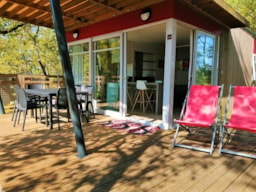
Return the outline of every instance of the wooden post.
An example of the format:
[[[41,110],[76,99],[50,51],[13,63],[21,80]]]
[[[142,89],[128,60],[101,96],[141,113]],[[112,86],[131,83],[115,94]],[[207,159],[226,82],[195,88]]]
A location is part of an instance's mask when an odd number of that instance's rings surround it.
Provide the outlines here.
[[[67,44],[66,39],[61,9],[59,0],[49,0],[52,13],[52,17],[55,30],[56,34],[59,51],[62,65],[65,84],[67,89],[67,93],[69,104],[70,113],[73,123],[74,130],[77,147],[78,157],[82,158],[87,155],[87,151],[86,153],[84,138],[82,129],[80,117],[80,113],[78,109],[78,103],[75,91],[74,82],[70,60]]]

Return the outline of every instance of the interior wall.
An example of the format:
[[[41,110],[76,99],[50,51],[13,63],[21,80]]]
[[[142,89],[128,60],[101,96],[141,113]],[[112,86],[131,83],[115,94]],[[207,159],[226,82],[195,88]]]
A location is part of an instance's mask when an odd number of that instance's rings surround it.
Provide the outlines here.
[[[129,58],[127,60],[127,76],[134,76],[135,62],[135,52],[138,51],[136,52],[150,53],[155,55],[155,76],[155,80],[163,80],[164,70],[162,63],[164,59],[164,45],[155,44],[153,43],[137,42],[133,42],[129,41],[128,48],[129,52],[128,55]]]

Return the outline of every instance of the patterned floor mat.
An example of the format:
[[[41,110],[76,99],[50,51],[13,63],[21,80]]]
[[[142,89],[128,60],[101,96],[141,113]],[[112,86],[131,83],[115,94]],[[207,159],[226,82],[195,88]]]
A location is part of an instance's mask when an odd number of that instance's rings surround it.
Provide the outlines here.
[[[160,127],[156,126],[141,124],[143,123],[138,123],[127,120],[114,120],[112,121],[107,121],[99,122],[100,125],[112,128],[117,130],[121,130],[128,133],[137,134],[148,134],[156,132],[156,131],[160,130]]]

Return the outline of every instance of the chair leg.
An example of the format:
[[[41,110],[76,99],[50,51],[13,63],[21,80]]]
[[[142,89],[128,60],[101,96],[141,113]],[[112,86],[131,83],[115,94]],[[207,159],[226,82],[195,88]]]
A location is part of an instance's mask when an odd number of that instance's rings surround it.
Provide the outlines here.
[[[212,154],[214,150],[215,139],[216,135],[216,129],[217,129],[215,125],[213,128],[212,142],[211,140],[211,143],[210,154]]]
[[[13,121],[16,113],[17,113],[17,107],[15,105],[13,111],[11,121]]]
[[[132,100],[131,96],[129,92],[130,90],[128,88],[127,92],[127,96],[128,100],[127,104],[128,106],[128,102],[132,108]]]
[[[59,109],[56,109],[57,114],[57,118],[58,128],[60,131],[60,127],[59,114]]]
[[[37,117],[37,109],[35,109],[35,118],[37,124],[38,115]],[[33,109],[32,108],[32,110],[33,110]]]
[[[35,117],[34,116],[34,110],[32,108],[31,113],[31,118]]]
[[[147,110],[148,105],[151,107],[152,111],[154,110],[152,105],[151,102],[151,98],[150,100],[151,94],[149,95],[147,91],[145,93],[147,101],[146,104],[147,102],[146,107]]]
[[[131,110],[133,111],[137,103],[141,104],[140,105],[140,110],[144,111],[143,112],[144,114],[147,109],[148,105],[150,106],[152,110],[153,110],[153,109],[150,99],[148,92],[145,90],[137,90],[137,93],[136,91],[134,102]]]
[[[41,106],[39,109],[39,114],[40,118],[39,116],[40,120],[40,124],[42,121],[42,112],[43,108]]]
[[[145,102],[145,91],[143,90],[139,92],[142,93],[140,95],[141,99],[140,97],[140,109],[141,107],[144,114],[145,110],[145,104],[144,106]]]
[[[83,123],[83,119],[82,118],[83,114],[81,110],[79,108],[79,114],[81,123]]]
[[[48,116],[49,115],[48,112],[48,108],[47,105],[45,109],[46,113],[45,119],[46,123],[46,127],[47,126],[49,125],[49,121]]]
[[[18,114],[19,116],[20,110],[18,108],[14,117],[14,122],[13,120],[14,124],[13,122],[13,127],[15,127],[17,122]]]
[[[79,104],[79,108],[82,113],[83,111],[83,109],[81,101]]]
[[[89,121],[89,114],[87,109],[84,113],[85,113],[86,122],[88,123]]]
[[[93,118],[95,118],[94,110],[93,106],[92,101],[88,101],[86,105],[86,110],[91,113],[93,114]],[[90,108],[92,109],[89,109]]]
[[[24,131],[25,123],[27,112],[27,110],[23,111],[23,118],[22,131]]]
[[[70,115],[69,108],[67,108],[67,113],[68,123],[70,119]]]
[[[20,121],[21,110],[19,110],[18,117],[18,118],[17,120],[19,125]]]
[[[178,134],[180,126],[178,123],[174,137],[172,146],[174,147],[176,145],[176,141]]]
[[[136,105],[138,99],[140,95],[140,93],[138,89],[135,94],[135,98],[133,102],[133,105],[131,111],[133,111]]]

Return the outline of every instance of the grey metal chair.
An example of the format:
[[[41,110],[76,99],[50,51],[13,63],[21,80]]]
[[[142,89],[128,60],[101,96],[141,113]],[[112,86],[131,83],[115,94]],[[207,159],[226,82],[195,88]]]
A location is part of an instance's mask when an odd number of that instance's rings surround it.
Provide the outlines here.
[[[14,85],[14,87],[13,87],[16,94],[16,99],[14,105],[12,116],[11,121],[13,121],[16,114],[18,110],[18,99],[16,89],[20,87],[18,85]]]
[[[43,84],[28,84],[27,87],[29,89],[43,89],[44,88]],[[48,100],[48,97],[44,97],[34,96],[30,98],[36,100],[40,102],[44,102],[46,104]]]
[[[39,103],[29,99],[26,94],[24,89],[21,88],[17,86],[14,87],[16,94],[16,112],[14,115],[14,122],[13,126],[15,127],[18,122],[19,124],[20,116],[21,112],[23,112],[23,120],[22,131],[24,131],[25,124],[27,112],[29,110],[34,110],[35,112],[35,119],[37,123],[37,109],[41,109],[39,110],[40,114],[40,121],[41,119],[41,110],[44,106]]]
[[[84,103],[83,110],[83,112],[87,113],[86,116],[88,119],[89,122],[89,115],[92,115],[94,119],[95,117],[95,115],[93,103],[93,86],[83,86],[82,84],[81,88],[81,92],[87,92],[87,95],[82,95],[80,99],[81,102]]]
[[[56,103],[52,106],[56,108],[57,115],[58,129],[60,129],[60,119],[59,121],[60,111],[58,110],[62,109],[66,109],[67,111],[67,117],[69,122],[70,113],[69,112],[68,98],[67,97],[66,88],[59,88],[57,93],[56,102]]]

